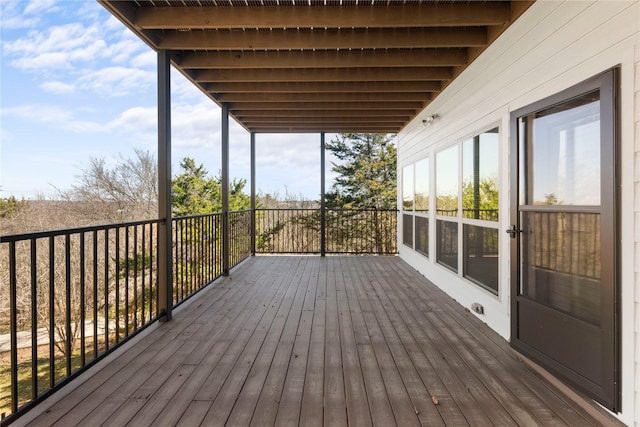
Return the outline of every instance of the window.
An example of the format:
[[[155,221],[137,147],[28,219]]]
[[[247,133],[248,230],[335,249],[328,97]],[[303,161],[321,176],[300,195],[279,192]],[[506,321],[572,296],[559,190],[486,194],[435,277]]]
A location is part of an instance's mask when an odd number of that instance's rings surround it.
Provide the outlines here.
[[[403,224],[402,222],[403,230],[403,244],[413,248],[413,215],[403,214]]]
[[[437,153],[436,158],[436,215],[457,216],[458,208],[458,162],[458,146],[456,145]]]
[[[404,166],[402,173],[402,210],[412,212],[414,209],[414,165]],[[413,215],[405,213],[402,214],[402,226],[403,244],[413,248]]]
[[[426,217],[415,215],[415,250],[424,255],[428,257],[429,255],[428,245],[429,231],[428,227],[429,223],[429,219]]]
[[[414,211],[414,165],[410,165],[403,168],[402,179],[402,207],[404,211]]]
[[[422,254],[428,257],[428,237],[429,233],[428,229],[429,197],[429,159],[425,158],[412,165],[405,166],[402,171],[402,204],[403,213],[402,217],[403,229],[403,243]]]
[[[429,159],[425,158],[415,163],[415,210],[416,214],[415,219],[415,236],[414,240],[415,246],[415,250],[428,257],[429,253],[428,247],[429,243],[429,221],[428,217],[429,209]]]
[[[463,172],[462,199],[463,217],[467,219],[496,222],[499,218],[498,161],[499,155],[499,138],[498,127],[463,141]],[[486,288],[494,293],[498,293],[498,229],[477,225],[464,224],[463,237],[463,271],[464,277]]]
[[[463,186],[462,190],[463,212],[465,218],[493,221],[498,221],[498,163],[499,149],[498,128],[489,131],[473,137],[463,142]]]
[[[464,273],[465,277],[497,294],[498,292],[498,230],[494,229],[466,224],[464,224]]]
[[[445,220],[437,220],[437,262],[449,268],[455,272],[458,272],[458,224],[459,223]]]
[[[532,119],[533,123],[531,139],[536,141],[535,148],[531,150],[533,169],[532,193],[534,205],[563,205],[600,206],[600,158],[600,91],[586,94],[567,103],[538,112]]]
[[[428,213],[429,207],[429,168],[428,157],[415,163],[415,212],[424,212]]]
[[[458,168],[459,161],[458,156],[458,144],[436,153],[436,213],[438,216],[457,217],[459,201]],[[437,219],[436,226],[436,238],[437,242],[436,253],[436,261],[456,272],[458,271],[458,223],[450,221],[452,219]]]
[[[499,209],[499,128],[493,128],[436,153],[436,262],[495,294],[498,294],[498,231]],[[419,226],[416,222],[416,247],[418,242]]]

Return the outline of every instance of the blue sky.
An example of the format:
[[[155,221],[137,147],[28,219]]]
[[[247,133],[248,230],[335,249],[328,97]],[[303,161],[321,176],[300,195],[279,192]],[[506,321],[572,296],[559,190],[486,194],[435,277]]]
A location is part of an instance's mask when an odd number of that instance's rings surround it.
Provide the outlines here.
[[[0,9],[0,197],[54,197],[57,188],[69,188],[90,157],[102,157],[112,162],[120,155],[131,158],[135,148],[157,153],[156,54],[94,0],[37,1],[2,1]],[[258,135],[257,139],[257,188],[263,192],[298,195],[317,200],[319,192],[319,135]],[[179,159],[189,155],[215,175],[220,171],[220,109],[178,73],[172,69],[172,141],[173,173],[178,172]],[[249,134],[231,119],[230,169],[232,178],[249,178]],[[328,171],[328,189],[333,175]]]

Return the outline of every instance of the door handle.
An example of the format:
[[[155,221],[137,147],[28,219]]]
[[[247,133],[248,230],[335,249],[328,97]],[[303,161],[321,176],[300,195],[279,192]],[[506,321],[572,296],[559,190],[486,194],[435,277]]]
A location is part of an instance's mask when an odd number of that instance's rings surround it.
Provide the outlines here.
[[[510,235],[511,238],[516,238],[517,234],[521,232],[521,230],[517,229],[515,224],[511,224],[505,231],[506,233]]]

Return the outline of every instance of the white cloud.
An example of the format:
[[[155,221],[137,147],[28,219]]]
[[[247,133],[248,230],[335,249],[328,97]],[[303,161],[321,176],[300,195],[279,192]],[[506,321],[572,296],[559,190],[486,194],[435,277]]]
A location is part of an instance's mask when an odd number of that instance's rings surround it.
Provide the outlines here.
[[[114,66],[95,70],[91,70],[77,80],[79,86],[85,89],[89,89],[101,95],[111,97],[129,95],[133,93],[145,92],[154,86],[155,80],[155,73],[144,70],[119,66]]]
[[[257,136],[256,143],[259,153],[257,160],[259,165],[276,165],[279,167],[299,167],[301,164],[303,169],[307,167],[314,167],[319,164],[320,146],[320,135],[298,134],[262,134]]]
[[[106,13],[100,13],[100,8],[93,5],[92,9],[85,5],[82,9],[91,9],[93,13],[88,12],[77,21],[48,27],[42,25],[43,30],[31,30],[17,39],[5,41],[2,45],[5,61],[18,69],[47,76],[48,80],[56,80],[68,82],[70,78],[79,80],[77,86],[96,90],[98,93],[116,96],[132,93],[136,87],[146,89],[155,75],[155,68],[146,55],[148,47],[120,23],[111,17],[105,18]],[[106,84],[115,83],[114,90],[104,88],[100,81]],[[51,8],[55,3],[51,2],[39,3],[37,5]],[[24,20],[27,13],[12,13]],[[6,15],[1,22],[4,28]],[[38,6],[32,6],[32,10],[36,11]]]
[[[118,20],[115,16],[111,15],[107,18],[107,19],[103,24],[105,29],[109,31],[112,31],[116,30],[124,28],[122,22]]]
[[[56,5],[56,0],[31,0],[27,5],[24,10],[24,14],[42,14],[51,11]]]
[[[47,105],[33,104],[1,109],[0,116],[11,116],[38,123],[51,124],[58,128],[76,133],[97,133],[105,131],[105,127],[99,123],[83,120],[78,120],[72,111],[60,107]]]
[[[95,59],[106,49],[106,43],[98,34],[98,26],[86,27],[78,23],[64,25],[52,27],[48,32],[30,31],[26,37],[4,43],[3,47],[6,55],[16,57],[12,64],[18,68],[30,71],[65,69],[73,68],[73,62],[87,62]]]
[[[127,28],[123,28],[122,24],[120,24],[120,28],[115,28],[106,33],[110,36],[110,40],[113,39],[101,54],[102,57],[107,58],[116,63],[128,63],[132,57],[137,56],[137,52],[151,50],[142,42]]]
[[[53,81],[49,82],[46,82],[40,85],[40,86],[44,91],[55,94],[67,94],[75,92],[76,88],[75,85],[62,82],[58,81]]]
[[[149,49],[149,50],[143,53],[139,54],[131,59],[130,65],[137,68],[154,69],[157,67],[157,53]]]
[[[155,132],[157,129],[157,110],[155,107],[151,108],[145,107],[133,107],[123,112],[115,119],[108,124],[108,127],[113,130],[144,132]]]
[[[197,104],[174,104],[172,110],[172,144],[181,147],[190,147],[194,148],[211,147],[220,142],[220,122],[221,124],[220,110],[214,103],[208,100],[205,100]]]
[[[1,109],[0,113],[4,116],[13,116],[25,119],[32,119],[42,123],[61,122],[71,120],[73,116],[71,112],[62,108],[52,106],[31,104],[32,105],[25,105]]]
[[[171,77],[171,87],[172,95],[178,100],[183,100],[186,102],[194,102],[194,100],[206,100],[210,103],[214,103],[209,98],[192,83],[176,70],[172,69]]]
[[[30,28],[34,28],[41,24],[43,16],[56,10],[56,0],[33,0],[29,2],[19,1],[0,1],[0,17],[1,25],[3,30],[12,30]]]
[[[12,1],[4,1],[0,3],[0,17],[1,25],[3,30],[11,30],[29,28],[35,27],[40,21],[39,17],[25,16],[20,9],[23,4],[22,2]]]

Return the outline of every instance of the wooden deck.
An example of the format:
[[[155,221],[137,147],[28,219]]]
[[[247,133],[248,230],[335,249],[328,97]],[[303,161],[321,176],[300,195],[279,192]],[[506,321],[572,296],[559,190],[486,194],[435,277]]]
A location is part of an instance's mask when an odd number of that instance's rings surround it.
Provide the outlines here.
[[[39,415],[29,414],[15,422],[38,426],[151,426],[247,426],[252,425],[353,426],[516,426],[585,426],[602,424],[525,365],[500,337],[396,257],[257,257],[232,270],[232,277],[220,279],[178,310],[171,322],[159,324],[70,391],[52,405],[44,401]]]

